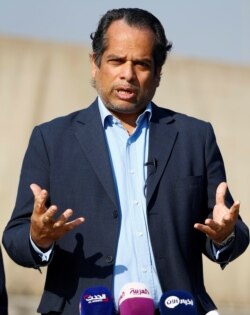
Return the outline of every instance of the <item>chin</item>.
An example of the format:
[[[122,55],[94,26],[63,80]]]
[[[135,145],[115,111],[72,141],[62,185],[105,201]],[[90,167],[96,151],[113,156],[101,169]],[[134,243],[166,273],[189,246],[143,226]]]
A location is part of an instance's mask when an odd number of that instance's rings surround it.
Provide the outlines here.
[[[143,109],[141,108],[145,108],[145,105],[144,107],[140,106],[138,106],[138,104],[132,103],[128,103],[128,102],[120,104],[118,102],[116,103],[109,104],[108,108],[113,111],[116,112],[127,114],[131,114],[139,112]]]
[[[114,112],[122,114],[135,114],[141,111],[139,108],[131,107],[123,107],[119,106],[121,107],[117,106],[119,107],[113,107],[110,109]]]

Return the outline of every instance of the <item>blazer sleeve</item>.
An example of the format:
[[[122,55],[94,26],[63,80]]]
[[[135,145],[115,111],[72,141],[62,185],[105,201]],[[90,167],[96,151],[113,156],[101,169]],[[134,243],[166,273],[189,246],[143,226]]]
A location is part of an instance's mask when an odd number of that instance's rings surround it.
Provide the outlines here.
[[[9,256],[18,264],[27,267],[39,268],[39,265],[44,265],[48,263],[42,262],[38,254],[35,252],[30,243],[30,220],[33,209],[34,201],[33,193],[30,188],[31,183],[35,183],[49,191],[49,172],[50,164],[45,142],[39,127],[35,127],[32,133],[24,158],[21,171],[16,203],[11,217],[3,233],[3,244]]]
[[[208,124],[209,127],[207,132],[206,143],[206,155],[207,178],[208,184],[208,207],[210,210],[209,217],[212,217],[212,213],[215,202],[215,188],[219,185],[218,179],[226,178],[225,171],[223,160],[219,149],[216,140],[212,126]],[[212,260],[220,264],[222,270],[230,262],[235,259],[239,256],[245,251],[249,244],[249,230],[245,223],[243,222],[241,217],[239,215],[235,228],[235,239],[219,257],[220,258],[216,259],[214,253],[211,240],[207,237],[205,249],[206,248],[205,254]],[[225,205],[229,208],[233,205],[233,199],[228,189],[225,199]]]

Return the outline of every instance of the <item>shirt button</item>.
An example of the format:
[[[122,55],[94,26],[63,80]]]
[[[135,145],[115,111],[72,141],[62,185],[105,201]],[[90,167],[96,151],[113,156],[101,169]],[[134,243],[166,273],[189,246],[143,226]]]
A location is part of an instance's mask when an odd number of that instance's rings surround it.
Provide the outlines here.
[[[138,232],[138,236],[142,237],[143,235],[143,233],[142,232]]]
[[[147,268],[143,268],[142,271],[143,273],[147,273]]]
[[[111,263],[113,260],[113,256],[109,255],[105,257],[107,258],[105,259],[107,263]]]
[[[139,204],[138,200],[134,200],[133,203],[134,205],[138,205]]]
[[[132,175],[135,173],[134,169],[132,169],[128,172]]]

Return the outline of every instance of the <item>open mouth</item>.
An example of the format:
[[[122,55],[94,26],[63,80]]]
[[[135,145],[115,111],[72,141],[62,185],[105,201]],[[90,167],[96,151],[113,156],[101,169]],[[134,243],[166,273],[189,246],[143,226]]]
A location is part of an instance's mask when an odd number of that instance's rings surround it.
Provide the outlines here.
[[[117,90],[116,88],[116,93],[118,98],[122,100],[128,100],[135,97],[136,94],[134,90],[129,88],[128,89],[124,88],[118,88]]]

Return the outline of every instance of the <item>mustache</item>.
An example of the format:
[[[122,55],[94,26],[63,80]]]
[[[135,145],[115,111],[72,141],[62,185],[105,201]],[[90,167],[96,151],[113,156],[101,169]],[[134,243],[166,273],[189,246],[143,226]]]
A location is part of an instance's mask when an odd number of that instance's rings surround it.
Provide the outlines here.
[[[113,90],[125,90],[133,92],[137,92],[139,90],[138,86],[132,85],[134,84],[124,83],[115,83],[112,87]]]
[[[109,88],[109,92],[115,91],[117,90],[121,90],[128,91],[132,93],[138,94],[140,91],[140,87],[137,86],[133,84],[129,83],[119,82],[120,83],[115,83]],[[104,89],[100,86],[98,86],[98,85],[95,78],[92,78],[90,82],[92,87],[98,91],[101,95],[103,90]]]

